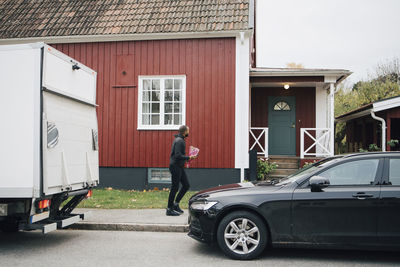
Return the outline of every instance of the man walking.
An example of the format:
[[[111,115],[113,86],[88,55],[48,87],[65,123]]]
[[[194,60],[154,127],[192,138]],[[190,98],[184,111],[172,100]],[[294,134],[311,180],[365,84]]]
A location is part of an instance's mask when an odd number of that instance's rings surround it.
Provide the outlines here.
[[[172,183],[168,201],[168,206],[166,212],[166,216],[178,216],[184,212],[179,206],[180,201],[188,190],[190,185],[189,184],[187,176],[184,169],[184,165],[186,161],[191,160],[196,158],[198,156],[186,156],[185,153],[186,146],[185,142],[185,138],[189,136],[189,127],[185,125],[181,125],[179,129],[179,133],[176,135],[172,145],[170,157],[170,164],[169,169],[171,173],[172,178]],[[181,182],[182,186],[175,200],[176,193],[179,189],[179,185]]]

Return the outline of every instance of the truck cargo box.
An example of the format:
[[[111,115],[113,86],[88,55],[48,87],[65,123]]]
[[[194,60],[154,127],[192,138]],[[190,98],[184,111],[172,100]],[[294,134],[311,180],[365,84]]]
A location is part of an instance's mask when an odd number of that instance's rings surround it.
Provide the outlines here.
[[[91,188],[99,184],[98,157],[98,133],[96,109],[96,72],[44,43],[0,46],[0,130],[0,199],[23,199],[50,198],[55,194],[76,192]]]
[[[49,46],[42,43],[27,45],[0,46],[0,69],[1,79],[0,102],[0,124],[2,130],[0,134],[0,161],[1,165],[0,182],[0,197],[38,197],[42,194],[48,195],[57,193],[67,190],[78,190],[98,183],[99,179],[98,169],[97,122],[95,103],[96,91],[96,72]]]

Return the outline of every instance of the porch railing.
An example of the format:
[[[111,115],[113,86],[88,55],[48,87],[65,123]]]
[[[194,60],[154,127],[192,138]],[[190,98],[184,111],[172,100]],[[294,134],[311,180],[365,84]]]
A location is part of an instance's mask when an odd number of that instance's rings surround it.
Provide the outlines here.
[[[333,150],[330,144],[330,138],[333,138],[330,128],[301,128],[300,131],[301,136],[300,137],[300,141],[301,145],[300,150],[300,157],[303,158],[306,156],[325,157],[334,155]],[[306,138],[311,140],[311,144],[306,147]],[[315,152],[312,152],[313,147]]]
[[[254,149],[254,148],[258,150],[257,154],[266,157],[268,157],[268,128],[262,127],[251,127],[250,129],[250,133],[254,140],[255,141],[250,144],[250,150]],[[264,142],[262,142],[262,138],[264,135]]]

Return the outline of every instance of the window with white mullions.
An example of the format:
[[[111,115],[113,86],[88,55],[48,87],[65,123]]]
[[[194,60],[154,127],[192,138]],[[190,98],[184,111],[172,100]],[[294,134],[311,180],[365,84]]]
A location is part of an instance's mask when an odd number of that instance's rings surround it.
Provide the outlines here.
[[[173,130],[177,129],[180,125],[185,124],[185,85],[186,80],[185,76],[139,76],[139,104],[138,129],[149,129],[160,130],[169,129]]]

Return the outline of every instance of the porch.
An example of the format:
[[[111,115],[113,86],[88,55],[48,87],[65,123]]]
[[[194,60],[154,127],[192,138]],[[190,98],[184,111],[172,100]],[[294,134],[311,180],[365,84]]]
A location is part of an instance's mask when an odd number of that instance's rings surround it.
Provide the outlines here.
[[[352,73],[344,70],[310,69],[280,69],[258,68],[250,70],[250,107],[249,150],[255,149],[258,155],[264,157],[285,157],[300,158],[300,163],[306,159],[311,160],[334,155],[334,94],[337,85]]]

